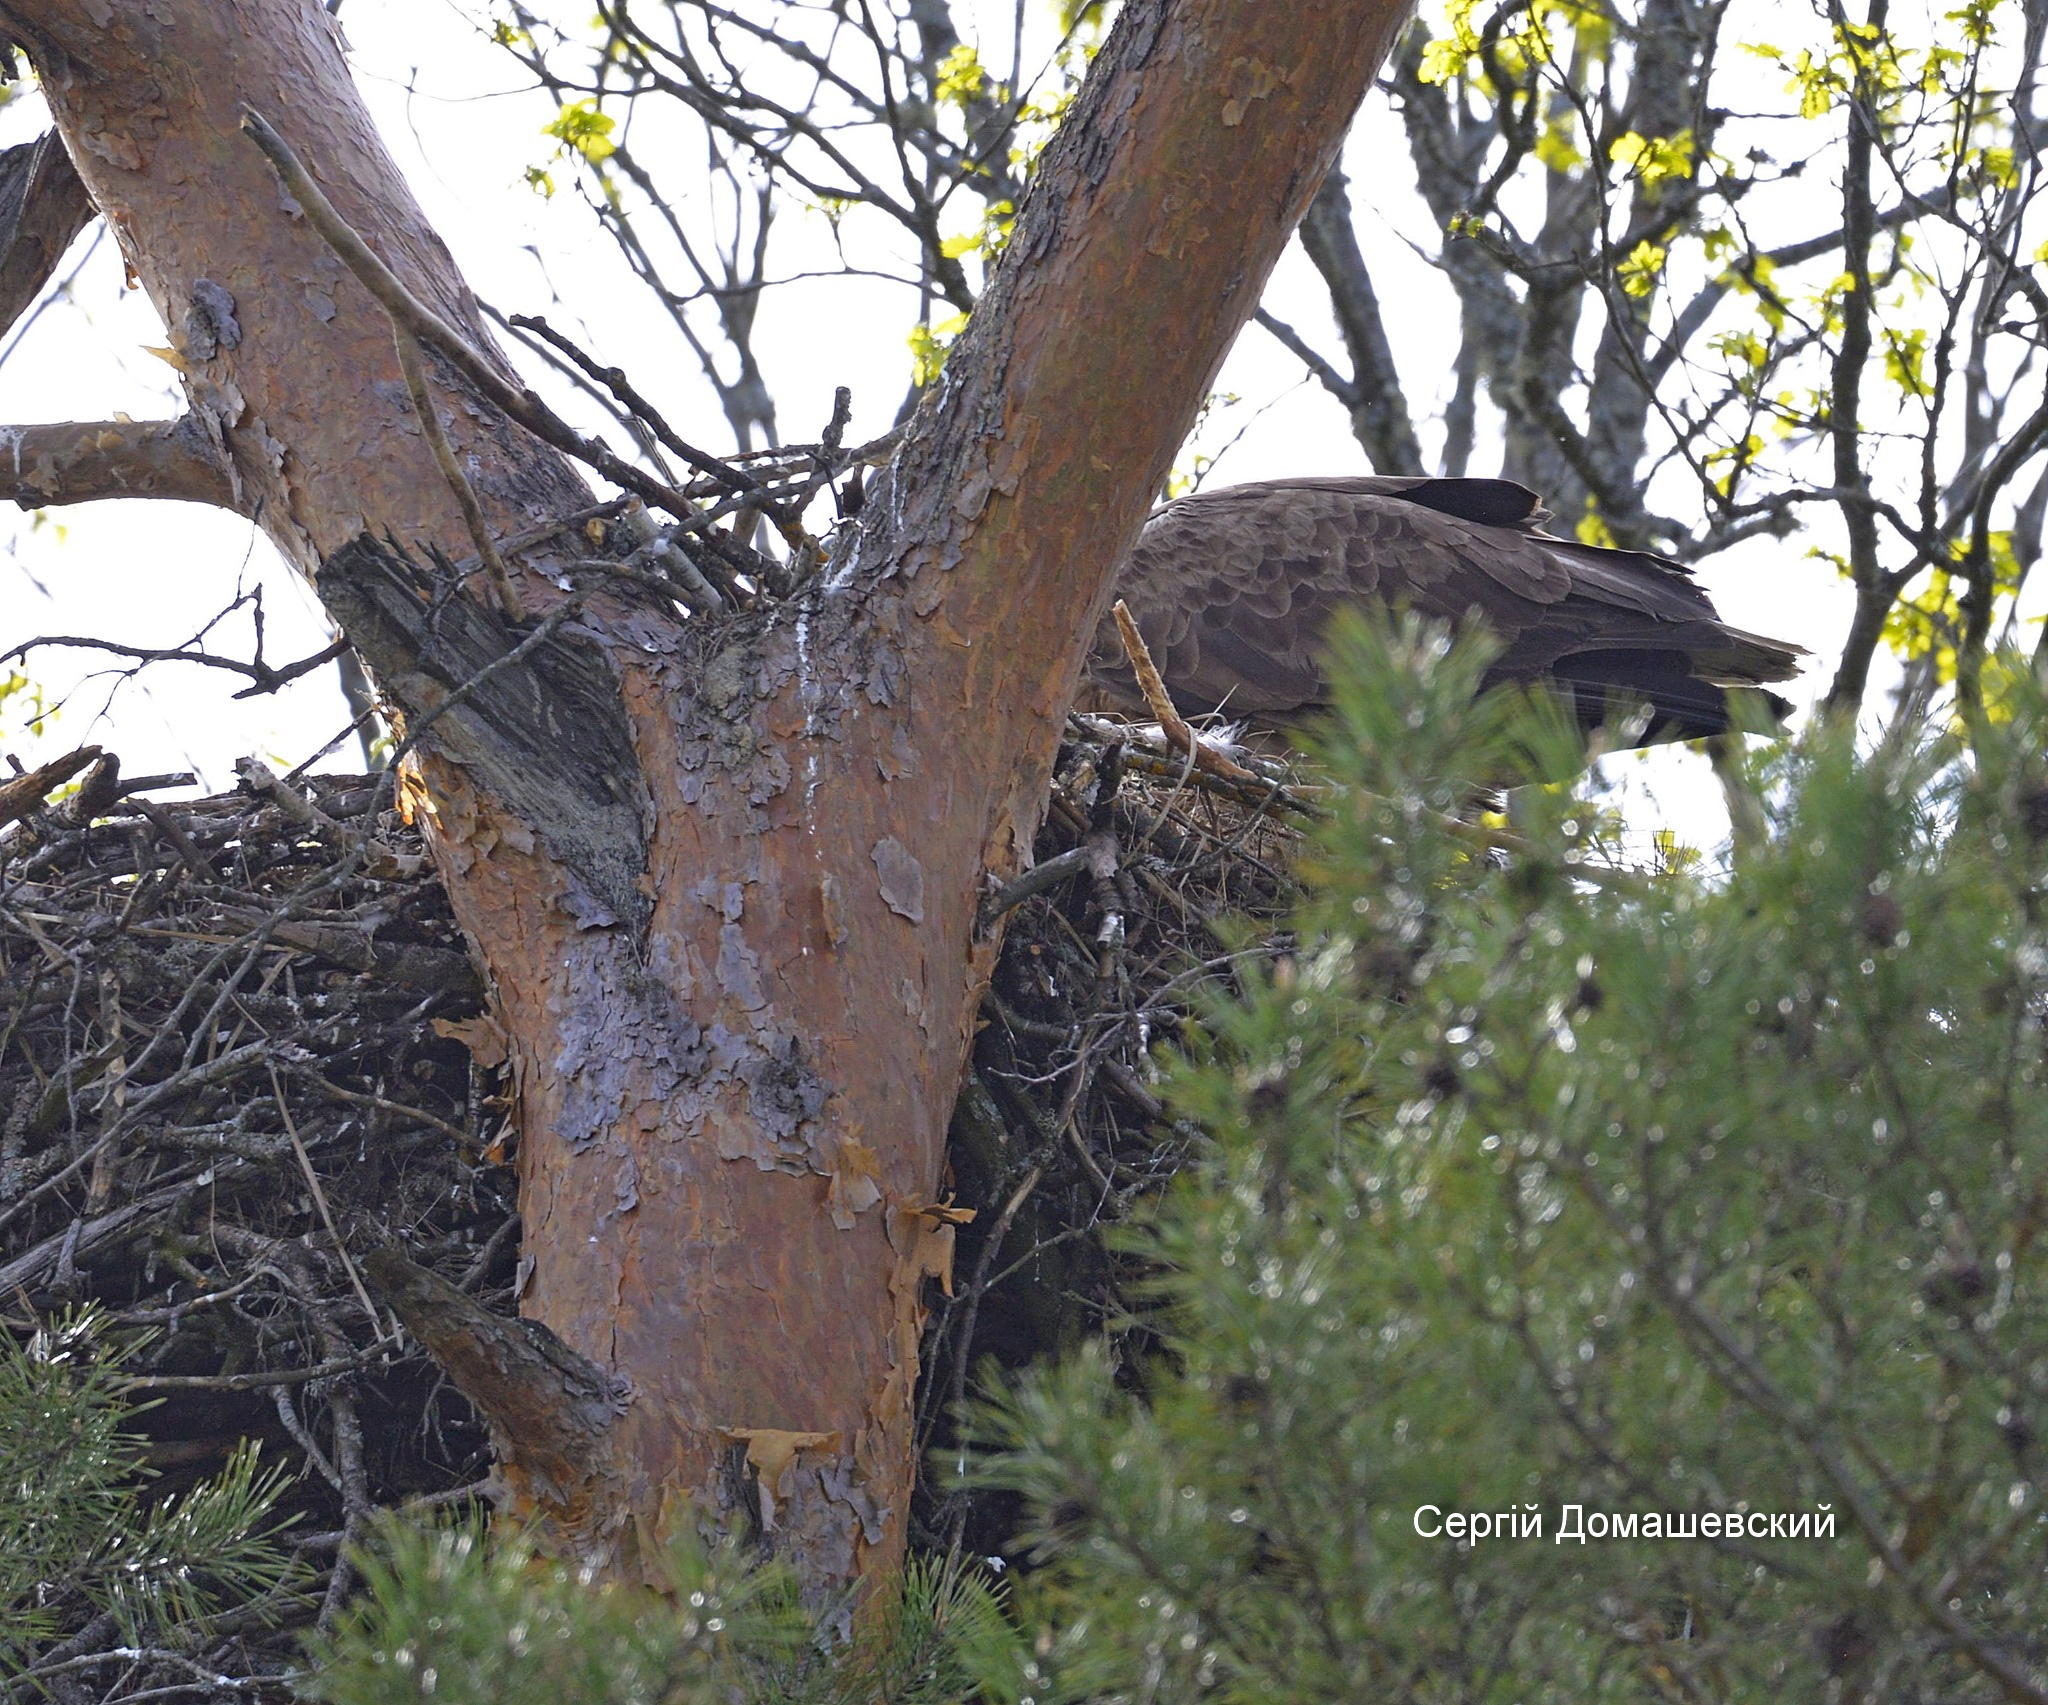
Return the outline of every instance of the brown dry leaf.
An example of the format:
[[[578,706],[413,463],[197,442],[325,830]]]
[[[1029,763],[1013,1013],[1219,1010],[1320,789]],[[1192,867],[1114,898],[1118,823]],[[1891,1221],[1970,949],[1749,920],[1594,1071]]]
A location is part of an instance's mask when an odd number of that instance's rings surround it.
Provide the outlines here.
[[[509,1040],[502,1028],[490,1014],[484,1013],[465,1020],[432,1019],[432,1027],[437,1035],[460,1042],[468,1048],[478,1065],[486,1069],[494,1069],[504,1064],[509,1055]]]

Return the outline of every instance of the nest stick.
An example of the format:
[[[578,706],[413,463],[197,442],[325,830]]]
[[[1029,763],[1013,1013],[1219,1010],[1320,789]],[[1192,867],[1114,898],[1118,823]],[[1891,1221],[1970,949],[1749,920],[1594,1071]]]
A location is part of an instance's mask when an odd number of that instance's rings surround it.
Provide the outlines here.
[[[1170,744],[1190,756],[1196,769],[1237,782],[1258,783],[1261,778],[1198,739],[1189,724],[1178,713],[1125,601],[1118,599],[1113,610],[1122,644],[1137,676],[1139,686]]]

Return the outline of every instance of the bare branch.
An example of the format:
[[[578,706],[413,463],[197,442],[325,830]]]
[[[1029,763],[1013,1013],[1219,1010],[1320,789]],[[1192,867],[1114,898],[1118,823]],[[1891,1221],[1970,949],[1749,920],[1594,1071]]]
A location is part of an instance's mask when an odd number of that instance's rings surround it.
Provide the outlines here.
[[[484,1416],[492,1431],[500,1481],[525,1486],[549,1515],[573,1525],[598,1503],[597,1484],[616,1470],[612,1425],[627,1403],[624,1386],[535,1321],[506,1319],[490,1311],[448,1282],[388,1247],[369,1252],[362,1267],[380,1296]]]
[[[1120,598],[1112,608],[1120,638],[1136,674],[1142,692],[1170,742],[1189,757],[1195,767],[1237,782],[1257,782],[1260,778],[1216,749],[1202,742],[1179,714],[1170,697],[1127,605]]]
[[[393,332],[395,349],[415,413],[440,470],[458,504],[489,581],[503,611],[516,621],[525,619],[526,610],[493,541],[481,507],[443,429],[420,357],[420,346],[408,330],[394,321]]]
[[[104,421],[0,428],[0,495],[27,510],[114,497],[155,498],[195,502],[243,513],[233,468],[194,418],[185,416],[170,422]]]
[[[1392,475],[1425,473],[1422,456],[1366,264],[1355,234],[1345,176],[1334,167],[1315,196],[1298,232],[1302,246],[1324,280],[1353,371],[1349,397],[1339,396],[1351,414],[1353,429],[1377,473]],[[1317,372],[1328,387],[1326,372]]]
[[[1843,329],[1833,365],[1829,418],[1835,484],[1846,493],[1840,507],[1848,541],[1849,568],[1856,588],[1856,607],[1844,653],[1824,701],[1828,712],[1853,714],[1863,699],[1870,662],[1898,588],[1880,561],[1876,517],[1869,498],[1869,479],[1863,464],[1863,430],[1859,420],[1864,372],[1873,348],[1873,294],[1868,265],[1875,231],[1872,161],[1878,123],[1873,69],[1860,58],[1848,108],[1848,132],[1843,184],[1844,274],[1850,283],[1841,301]],[[1886,14],[1886,0],[1871,0],[1867,23],[1881,30]]]
[[[350,651],[348,639],[340,637],[319,651],[284,666],[271,666],[262,659],[260,644],[256,656],[249,660],[220,656],[189,644],[168,648],[136,646],[95,636],[71,635],[42,635],[15,645],[0,656],[3,661],[18,660],[34,649],[54,647],[98,650],[142,664],[162,662],[191,663],[241,676],[252,683],[233,696],[239,699],[272,693]]]

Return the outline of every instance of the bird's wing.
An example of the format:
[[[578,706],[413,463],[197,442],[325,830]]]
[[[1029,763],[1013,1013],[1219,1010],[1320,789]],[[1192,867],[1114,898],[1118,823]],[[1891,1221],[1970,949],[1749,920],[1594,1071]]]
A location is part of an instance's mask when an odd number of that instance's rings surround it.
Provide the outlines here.
[[[1539,512],[1533,495],[1507,482],[1415,481],[1359,478],[1271,482],[1202,493],[1172,502],[1150,520],[1117,585],[1181,708],[1280,717],[1324,702],[1320,653],[1335,611],[1354,603],[1405,604],[1427,615],[1460,622],[1474,609],[1509,640],[1531,625],[1533,614],[1565,598],[1571,575],[1518,525]],[[1471,508],[1488,519],[1468,519],[1416,500],[1415,491],[1467,485],[1482,488]],[[1091,658],[1091,676],[1129,683],[1112,626],[1105,625]]]
[[[1197,494],[1168,504],[1151,519],[1117,585],[1180,708],[1279,720],[1310,711],[1327,701],[1319,660],[1330,620],[1346,604],[1400,605],[1454,624],[1482,620],[1505,644],[1492,678],[1527,679],[1546,674],[1617,682],[1673,668],[1697,683],[1744,684],[1795,674],[1800,650],[1725,627],[1684,566],[1653,555],[1584,545],[1540,531],[1546,515],[1533,493],[1509,481],[1353,477],[1262,482]],[[1135,692],[1111,624],[1105,624],[1090,659],[1090,681],[1113,700]]]

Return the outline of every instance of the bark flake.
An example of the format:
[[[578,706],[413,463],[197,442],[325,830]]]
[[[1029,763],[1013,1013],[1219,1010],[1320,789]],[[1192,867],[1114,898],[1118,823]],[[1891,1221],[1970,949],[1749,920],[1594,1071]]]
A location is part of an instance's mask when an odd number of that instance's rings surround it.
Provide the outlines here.
[[[225,287],[209,278],[201,278],[194,283],[184,329],[184,354],[188,360],[201,361],[214,359],[221,351],[237,349],[242,341],[242,329],[235,313],[235,298]]]
[[[871,853],[877,869],[881,896],[890,909],[915,924],[924,922],[924,883],[922,866],[905,845],[893,835],[877,841]]]

